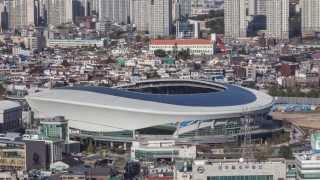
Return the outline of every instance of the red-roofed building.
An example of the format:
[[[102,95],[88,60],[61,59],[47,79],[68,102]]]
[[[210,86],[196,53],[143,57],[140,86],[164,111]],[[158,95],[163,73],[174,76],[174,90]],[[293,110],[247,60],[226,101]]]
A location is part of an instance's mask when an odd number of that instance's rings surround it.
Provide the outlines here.
[[[162,40],[154,39],[156,40],[151,40],[149,48],[150,51],[153,52],[156,50],[161,49],[168,52],[169,51],[173,52],[175,48],[178,51],[185,50],[189,49],[191,55],[213,55],[214,51],[214,47],[213,43],[209,40],[205,39],[187,39],[167,40]]]

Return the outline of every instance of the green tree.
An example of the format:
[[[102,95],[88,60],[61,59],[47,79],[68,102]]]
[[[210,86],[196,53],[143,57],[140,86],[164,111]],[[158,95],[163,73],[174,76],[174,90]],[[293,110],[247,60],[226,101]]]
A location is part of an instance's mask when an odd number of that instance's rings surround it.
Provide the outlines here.
[[[87,148],[87,153],[95,153],[96,151],[96,149],[94,145],[92,140],[89,140],[89,142]]]
[[[190,59],[191,55],[190,57],[190,49],[186,49],[188,50],[182,50],[178,52],[178,58],[185,60]]]
[[[281,146],[279,151],[279,155],[283,158],[288,159],[293,159],[293,154],[291,148],[288,146]]]
[[[166,57],[167,55],[167,54],[164,50],[160,49],[158,49],[154,51],[154,55],[158,57]]]
[[[223,34],[224,32],[224,23],[223,16],[222,18],[218,18],[211,20],[210,19],[207,23],[206,21],[206,27],[209,28],[211,33]]]
[[[70,65],[70,63],[66,60],[62,60],[64,61],[60,64],[65,67],[69,67]]]

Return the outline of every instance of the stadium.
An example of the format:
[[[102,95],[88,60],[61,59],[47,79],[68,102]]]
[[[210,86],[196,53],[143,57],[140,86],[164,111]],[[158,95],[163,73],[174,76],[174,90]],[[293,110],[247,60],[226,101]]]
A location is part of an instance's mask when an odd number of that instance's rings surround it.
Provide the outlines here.
[[[245,121],[251,126],[250,131],[261,130],[267,121],[267,116],[273,104],[273,98],[265,93],[258,91],[233,85],[193,80],[149,80],[110,88],[106,87],[77,86],[53,89],[44,91],[27,96],[27,101],[31,108],[37,118],[47,118],[57,116],[64,116],[68,119],[70,128],[75,132],[85,135],[100,136],[115,138],[125,138],[129,139],[143,134],[154,135],[163,134],[172,135],[172,137],[182,138],[208,136],[236,136],[243,133],[243,119],[250,119],[250,121]]]

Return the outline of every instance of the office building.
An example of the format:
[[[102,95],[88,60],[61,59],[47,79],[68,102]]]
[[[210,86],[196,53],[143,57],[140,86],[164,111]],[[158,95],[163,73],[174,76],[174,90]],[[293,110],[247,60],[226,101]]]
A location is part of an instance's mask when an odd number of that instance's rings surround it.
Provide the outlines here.
[[[142,161],[154,160],[163,158],[182,159],[195,159],[196,157],[196,146],[192,145],[177,145],[175,141],[173,140],[151,140],[147,141],[138,141],[132,142],[131,151],[131,158],[135,160],[144,160]]]
[[[44,139],[57,140],[62,140],[66,142],[68,142],[69,138],[68,129],[68,121],[63,118],[65,117],[61,117],[57,116],[57,117],[50,119],[44,119],[40,121],[39,132],[40,132],[39,136]]]
[[[247,33],[247,26],[246,5],[246,1],[244,0],[225,0],[224,9],[224,14],[225,34],[225,38],[228,39],[232,39],[237,38],[246,37]]]
[[[1,3],[0,9],[1,11],[1,29],[4,30],[8,30],[9,28],[9,17],[8,6],[8,2],[3,0],[4,1],[0,1]]]
[[[73,11],[72,0],[44,0],[44,4],[48,23],[48,25],[52,25],[55,26],[60,25],[66,23],[72,23],[73,21]]]
[[[176,20],[186,19],[192,15],[192,0],[173,0],[173,19]]]
[[[99,21],[103,21],[110,20],[117,23],[122,24],[126,24],[129,22],[130,6],[129,0],[99,0]]]
[[[0,166],[1,170],[6,171],[4,170],[11,171],[25,171],[33,169],[44,169],[46,166],[46,162],[47,158],[46,153],[46,144],[42,141],[36,141],[22,140],[18,135],[12,134],[8,134],[0,137],[0,144],[1,142],[0,151]]]
[[[51,164],[62,160],[62,154],[64,151],[65,146],[63,140],[55,139],[46,139],[38,135],[36,135],[24,134],[22,138],[21,137],[21,141],[28,142],[36,143],[40,143],[44,146],[43,148],[45,149],[44,162],[46,167],[49,167]]]
[[[0,0],[0,15],[1,29],[4,30],[8,29],[8,15],[9,15],[7,11],[6,1],[2,0]]]
[[[311,146],[314,152],[320,152],[320,133],[315,133],[311,135]]]
[[[159,36],[167,36],[171,35],[173,26],[173,17],[172,0],[131,0],[131,8],[130,12],[131,16],[132,24],[134,24],[137,30],[141,32],[146,32],[148,31],[151,37],[155,38]]]
[[[131,9],[130,11],[131,23],[135,26],[137,31],[141,32],[145,32],[148,31],[149,27],[149,21],[148,16],[149,18],[149,11],[148,6],[149,0],[131,0],[131,6],[130,4]]]
[[[256,36],[259,31],[262,30],[266,30],[266,0],[248,0],[248,20],[247,35],[250,36]]]
[[[320,165],[320,156],[319,154],[315,154],[312,152],[308,152],[304,153],[298,154],[295,155],[295,159],[297,171],[297,178],[295,179],[302,180],[309,179],[316,180],[320,179],[320,169],[319,171]]]
[[[176,24],[176,39],[198,39],[199,37],[200,27],[200,23],[196,21],[188,20],[186,21],[177,21]]]
[[[267,32],[266,36],[270,38],[274,38],[280,40],[284,40],[289,39],[289,0],[267,0],[266,3],[266,8],[267,28]]]
[[[207,14],[212,10],[223,10],[224,0],[192,0],[192,16],[203,15]]]
[[[99,0],[87,0],[88,4],[88,11],[89,9],[88,14],[88,16],[94,15],[98,15],[99,13]]]
[[[150,0],[148,6],[149,12],[150,10],[149,17],[149,31],[151,38],[155,38],[159,36],[168,36],[171,34],[172,30],[172,1],[170,0]]]
[[[73,20],[74,22],[77,17],[82,17],[86,16],[87,9],[88,7],[87,8],[87,4],[86,0],[74,0],[72,1],[73,15]]]
[[[110,33],[112,29],[112,22],[110,21],[99,21],[101,22],[97,22],[96,25],[96,31],[101,35],[106,35]]]
[[[266,15],[266,0],[248,0],[248,15],[252,16],[257,15]]]
[[[32,25],[34,26],[35,25],[34,8],[35,7],[34,0],[11,0],[13,1],[8,1],[8,8],[9,16],[8,18],[9,28],[14,29],[18,29],[27,26]]]
[[[22,126],[22,107],[19,103],[11,101],[0,101],[0,127],[1,131],[6,131],[18,129]]]
[[[301,28],[303,37],[304,36],[314,36],[316,32],[317,33],[320,32],[320,1],[318,0],[302,0],[301,3],[302,15],[301,20],[302,26]]]
[[[87,16],[98,15],[99,13],[99,0],[73,0],[74,10],[75,11],[74,14],[78,16]]]
[[[270,159],[266,161],[262,162],[253,161],[249,160],[237,159],[219,160],[198,160],[194,161],[192,170],[193,180],[201,180],[205,179],[210,180],[267,180],[275,180],[286,179],[286,170],[287,166],[284,159]]]

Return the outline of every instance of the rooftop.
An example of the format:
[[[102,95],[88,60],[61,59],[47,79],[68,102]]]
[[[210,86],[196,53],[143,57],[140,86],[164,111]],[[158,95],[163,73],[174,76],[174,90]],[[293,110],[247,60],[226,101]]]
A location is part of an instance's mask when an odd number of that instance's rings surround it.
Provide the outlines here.
[[[65,90],[72,90],[92,92],[102,94],[118,97],[146,101],[168,104],[181,106],[206,107],[213,107],[234,106],[248,104],[258,100],[255,94],[247,89],[236,86],[224,84],[224,85],[208,82],[189,80],[153,80],[151,81],[145,81],[143,85],[144,87],[149,84],[152,87],[154,83],[159,83],[163,82],[167,87],[172,81],[173,83],[180,82],[184,82],[190,85],[194,83],[195,85],[200,84],[206,85],[206,87],[210,86],[210,88],[216,88],[218,91],[206,91],[204,94],[202,90],[199,93],[192,91],[194,93],[152,93],[148,90],[134,91],[126,89],[126,87],[136,87],[133,85],[123,86],[115,88],[100,87],[88,86],[79,86],[63,88]]]
[[[205,45],[212,44],[210,40],[206,39],[182,39],[170,40],[154,39],[155,40],[151,40],[150,44],[153,45],[196,45],[194,44],[199,45]]]
[[[0,101],[0,111],[8,110],[8,109],[20,107],[21,106],[18,102],[5,100],[4,101]]]

